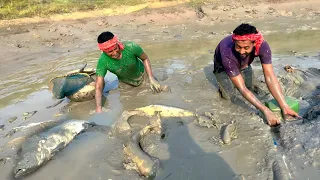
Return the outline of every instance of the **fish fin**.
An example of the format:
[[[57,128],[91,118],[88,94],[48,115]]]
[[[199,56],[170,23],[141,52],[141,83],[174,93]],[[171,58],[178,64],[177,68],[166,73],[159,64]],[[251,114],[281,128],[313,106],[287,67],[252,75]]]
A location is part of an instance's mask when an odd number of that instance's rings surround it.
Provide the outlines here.
[[[110,135],[111,129],[111,127],[110,126],[100,125],[94,125],[96,126],[92,126],[87,129],[86,132],[98,132],[103,133],[109,135]]]
[[[84,129],[87,129],[91,127],[97,126],[97,124],[93,122],[87,122],[83,123],[83,125]]]
[[[164,168],[164,166],[163,163],[160,161],[161,160],[155,157],[151,157],[151,158],[157,165],[157,167],[163,170]]]
[[[86,68],[87,64],[87,62],[81,69],[80,67],[79,73],[83,73],[85,68]]]
[[[59,151],[61,148],[65,147],[65,143],[63,142],[60,143],[51,151],[55,152]]]

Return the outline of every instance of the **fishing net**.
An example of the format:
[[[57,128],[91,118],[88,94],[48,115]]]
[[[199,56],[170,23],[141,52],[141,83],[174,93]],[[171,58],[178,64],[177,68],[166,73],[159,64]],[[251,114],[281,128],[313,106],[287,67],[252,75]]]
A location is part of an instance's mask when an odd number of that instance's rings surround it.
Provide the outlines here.
[[[94,81],[90,76],[89,74],[85,73],[74,73],[66,75],[57,77],[56,77],[50,80],[50,81],[49,85],[53,95],[55,98],[60,99],[64,98],[65,96],[69,96],[75,93],[85,86],[86,85]]]

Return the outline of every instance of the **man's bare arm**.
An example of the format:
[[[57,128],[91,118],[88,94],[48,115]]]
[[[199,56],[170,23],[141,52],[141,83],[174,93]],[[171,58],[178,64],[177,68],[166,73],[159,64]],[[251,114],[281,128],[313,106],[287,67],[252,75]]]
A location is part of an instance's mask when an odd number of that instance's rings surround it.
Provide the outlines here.
[[[96,77],[95,92],[96,108],[96,112],[100,113],[101,111],[102,113],[102,93],[104,85],[104,77],[100,76],[98,76]]]
[[[275,74],[274,73],[272,64],[262,64],[262,68],[264,73],[266,83],[268,88],[270,92],[277,101],[279,105],[283,112],[284,118],[284,119],[288,119],[289,115],[290,116],[301,118],[296,112],[291,109],[287,103],[286,104],[285,98],[282,92],[282,90]]]
[[[159,92],[161,91],[161,87],[157,80],[154,77],[152,72],[151,67],[150,61],[148,57],[145,53],[141,53],[143,54],[139,57],[143,62],[145,69],[146,72],[149,78],[150,88],[153,89],[151,90],[155,92]]]
[[[148,57],[145,53],[141,53],[143,54],[139,57],[143,62],[146,72],[148,76],[149,77],[153,77],[153,73],[152,73],[150,61]]]
[[[262,68],[264,73],[265,81],[270,92],[277,101],[279,104],[281,108],[289,107],[286,102],[279,83],[276,76],[275,75],[273,69],[272,64],[262,64]]]
[[[231,80],[236,87],[244,98],[246,99],[258,109],[263,112],[269,125],[271,126],[275,125],[280,124],[280,120],[272,113],[270,109],[269,109],[260,102],[250,90],[248,90],[243,79],[242,75],[237,75],[239,76],[231,77],[230,78]]]
[[[244,98],[246,99],[253,105],[258,109],[262,111],[264,111],[268,108],[262,104],[255,96],[245,85],[244,79],[243,78],[241,74],[240,74],[234,77],[230,77],[230,78],[232,82],[239,91]]]

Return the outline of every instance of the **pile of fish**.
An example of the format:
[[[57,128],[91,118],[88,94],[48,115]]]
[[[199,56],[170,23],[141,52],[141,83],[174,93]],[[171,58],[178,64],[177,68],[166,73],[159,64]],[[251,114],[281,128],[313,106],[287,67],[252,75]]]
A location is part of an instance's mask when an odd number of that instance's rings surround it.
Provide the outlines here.
[[[126,157],[124,164],[125,169],[134,169],[141,175],[150,179],[154,179],[160,163],[158,159],[151,156],[141,149],[140,141],[149,133],[155,133],[160,136],[161,130],[161,117],[194,117],[196,122],[201,126],[208,127],[216,127],[220,130],[220,123],[214,114],[206,112],[204,115],[200,115],[194,112],[180,108],[161,105],[152,105],[138,108],[131,111],[124,111],[121,116],[116,122],[112,129],[113,135],[122,134],[129,135],[128,141],[124,145],[124,154]],[[15,178],[21,178],[37,170],[41,166],[50,160],[56,153],[64,148],[79,134],[90,128],[94,129],[100,125],[80,120],[69,120],[64,122],[56,121],[49,121],[38,123],[34,123],[24,126],[13,128],[9,133],[13,134],[18,131],[22,131],[31,127],[36,127],[42,131],[36,132],[31,136],[26,138],[22,138],[22,143],[21,148],[18,154],[18,160],[13,170]],[[128,120],[132,115],[145,116],[149,118],[149,124],[140,128],[140,130],[133,132]],[[223,138],[230,143],[232,136],[234,125],[235,124],[225,126]]]
[[[156,173],[160,163],[158,159],[147,154],[141,147],[140,141],[149,133],[155,133],[160,136],[161,128],[161,117],[195,117],[197,124],[203,127],[215,127],[221,130],[221,140],[226,144],[230,144],[232,139],[236,138],[236,128],[235,123],[231,123],[226,125],[221,128],[221,123],[217,117],[214,114],[207,112],[202,115],[196,113],[191,111],[179,108],[162,105],[149,105],[141,108],[137,108],[131,111],[124,111],[119,119],[115,124],[113,133],[117,133],[124,134],[129,133],[130,135],[132,129],[128,121],[131,116],[144,116],[149,117],[149,125],[143,127],[137,132],[132,134],[132,136],[124,146],[124,154],[127,156],[124,165],[126,169],[132,169],[136,170],[139,174],[149,179],[153,179],[156,175]]]

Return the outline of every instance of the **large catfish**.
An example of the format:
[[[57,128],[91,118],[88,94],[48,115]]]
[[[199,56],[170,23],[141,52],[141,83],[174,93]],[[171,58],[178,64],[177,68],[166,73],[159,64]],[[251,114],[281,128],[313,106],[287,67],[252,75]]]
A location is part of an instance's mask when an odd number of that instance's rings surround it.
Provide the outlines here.
[[[14,168],[14,174],[17,179],[28,174],[36,170],[42,165],[51,159],[55,154],[57,152],[65,147],[80,133],[86,129],[90,127],[96,125],[90,123],[86,121],[74,120],[68,120],[50,129],[39,134],[34,135],[29,138],[23,143],[21,148],[19,160],[17,164]]]

